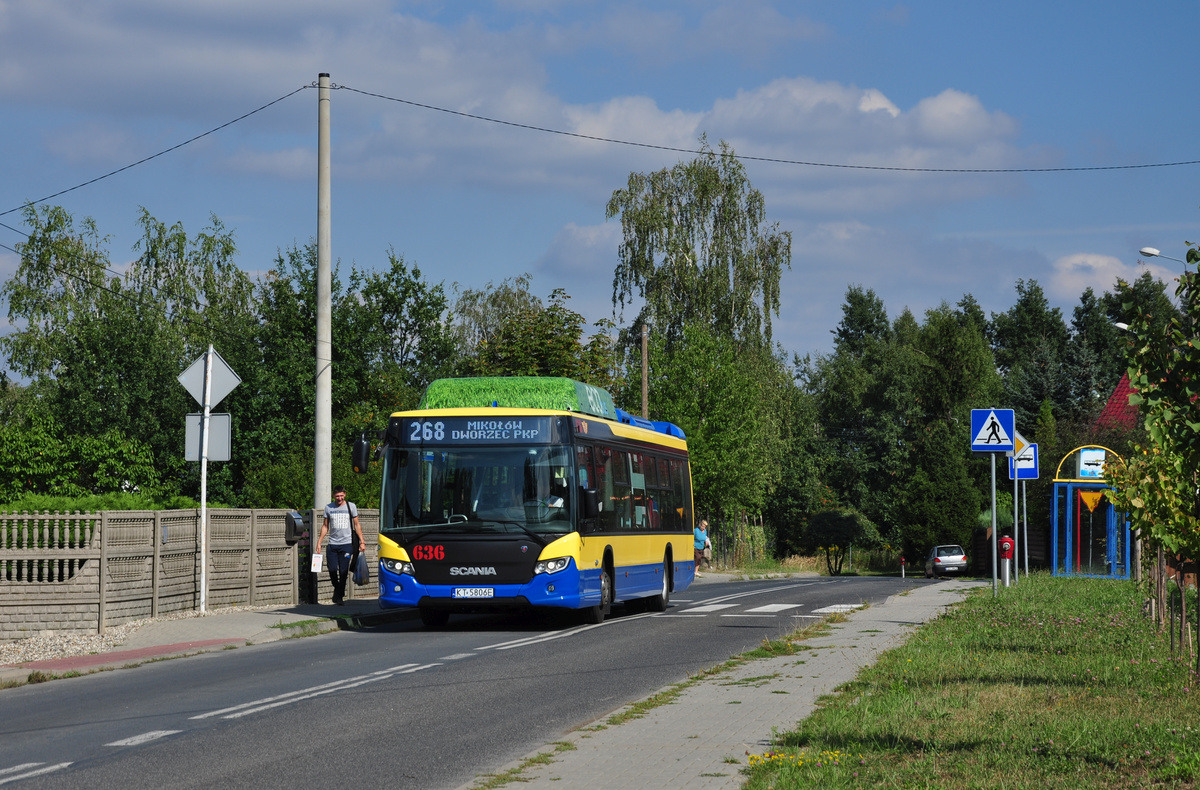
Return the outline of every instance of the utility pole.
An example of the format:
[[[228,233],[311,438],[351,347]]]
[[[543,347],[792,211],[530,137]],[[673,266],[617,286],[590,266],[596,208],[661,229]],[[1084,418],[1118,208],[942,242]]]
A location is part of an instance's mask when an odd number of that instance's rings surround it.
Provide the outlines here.
[[[318,200],[316,306],[316,346],[314,468],[314,511],[310,529],[310,550],[315,551],[316,525],[317,512],[328,502],[332,486],[331,479],[332,346],[331,337],[331,179],[330,124],[330,74],[320,73],[318,83]]]
[[[642,387],[641,391],[642,395],[642,418],[648,420],[649,418],[648,405],[648,325],[643,323],[641,330],[641,359]]]

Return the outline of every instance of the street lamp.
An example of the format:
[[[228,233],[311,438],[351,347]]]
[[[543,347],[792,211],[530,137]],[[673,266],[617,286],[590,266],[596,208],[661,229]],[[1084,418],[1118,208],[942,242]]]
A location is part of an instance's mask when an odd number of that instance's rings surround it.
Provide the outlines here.
[[[1160,257],[1186,265],[1186,262],[1180,259],[1165,255],[1162,254],[1158,249],[1150,247],[1144,247],[1140,249],[1140,254],[1147,257]]]

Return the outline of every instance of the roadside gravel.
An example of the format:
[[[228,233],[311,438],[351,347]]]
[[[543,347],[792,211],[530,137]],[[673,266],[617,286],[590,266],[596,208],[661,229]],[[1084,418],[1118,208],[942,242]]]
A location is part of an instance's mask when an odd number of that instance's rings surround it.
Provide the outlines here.
[[[113,651],[118,648],[140,628],[151,623],[193,618],[240,611],[258,611],[275,607],[228,607],[205,613],[194,611],[180,611],[154,618],[146,618],[107,628],[104,635],[80,633],[55,632],[49,635],[40,635],[6,643],[0,643],[0,665],[72,657]]]

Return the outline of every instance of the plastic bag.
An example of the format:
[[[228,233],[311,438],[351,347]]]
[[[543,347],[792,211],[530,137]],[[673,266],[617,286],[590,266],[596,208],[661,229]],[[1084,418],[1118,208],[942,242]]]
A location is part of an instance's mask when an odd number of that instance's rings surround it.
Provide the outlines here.
[[[358,553],[353,572],[353,577],[354,583],[358,586],[364,586],[368,584],[370,580],[369,568],[365,553]]]

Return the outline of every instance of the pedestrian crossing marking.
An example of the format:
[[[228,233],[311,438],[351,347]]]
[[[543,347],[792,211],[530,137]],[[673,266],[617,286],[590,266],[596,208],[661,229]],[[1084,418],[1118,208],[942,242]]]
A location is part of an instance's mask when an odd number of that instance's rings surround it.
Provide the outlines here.
[[[846,613],[851,612],[863,607],[865,604],[836,604],[813,610],[814,614],[823,614]]]
[[[751,613],[776,613],[799,607],[802,604],[770,604],[746,610]]]
[[[684,611],[688,613],[694,613],[696,614],[713,612],[733,607],[738,604],[710,604],[690,608]]]
[[[1004,430],[1004,426],[996,416],[993,409],[984,421],[980,430],[973,440],[972,445],[989,445],[994,444],[1004,446],[1013,445],[1013,441]]]

